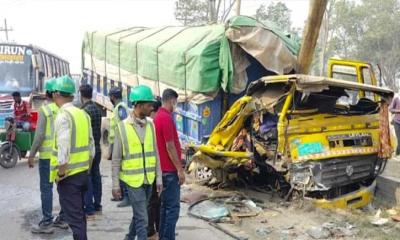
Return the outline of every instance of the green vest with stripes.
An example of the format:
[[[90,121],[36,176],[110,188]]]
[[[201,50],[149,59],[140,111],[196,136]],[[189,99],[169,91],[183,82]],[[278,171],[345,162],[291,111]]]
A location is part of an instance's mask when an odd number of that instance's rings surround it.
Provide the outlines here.
[[[82,110],[73,106],[64,109],[60,109],[58,114],[66,114],[68,117],[71,133],[69,161],[67,165],[67,169],[66,173],[68,177],[84,171],[88,171],[89,167],[90,159],[90,145],[89,147],[90,139],[90,117]],[[58,172],[58,158],[57,133],[55,133],[53,144],[53,149],[50,164],[50,182],[54,182],[57,176]]]
[[[110,127],[109,131],[108,140],[110,144],[114,143],[115,133],[116,128],[118,123],[122,121],[121,120],[119,117],[118,111],[119,107],[122,107],[126,109],[126,112],[129,116],[129,109],[127,105],[122,101],[115,106],[112,113],[110,117]]]
[[[46,120],[45,133],[45,137],[39,150],[39,159],[50,159],[52,154],[52,147],[54,139],[54,121],[56,116],[59,109],[57,105],[54,103],[51,103],[41,106],[41,110],[44,114]]]
[[[156,150],[154,147],[154,142],[155,138],[154,133],[154,129],[152,123],[146,123],[146,131],[143,144],[141,141],[134,127],[125,120],[117,125],[120,134],[122,146],[122,161],[121,166],[120,179],[133,188],[137,188],[143,185],[146,176],[147,178],[147,183],[152,184],[155,178],[156,162]]]

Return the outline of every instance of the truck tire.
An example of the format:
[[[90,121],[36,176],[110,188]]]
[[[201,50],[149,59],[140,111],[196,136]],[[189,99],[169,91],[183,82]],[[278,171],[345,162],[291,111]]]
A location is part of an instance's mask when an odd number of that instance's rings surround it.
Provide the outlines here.
[[[7,143],[0,146],[0,165],[4,168],[10,168],[15,167],[16,164],[19,158],[19,153],[17,148],[11,144],[9,143]],[[12,149],[10,154],[10,147],[12,148]]]

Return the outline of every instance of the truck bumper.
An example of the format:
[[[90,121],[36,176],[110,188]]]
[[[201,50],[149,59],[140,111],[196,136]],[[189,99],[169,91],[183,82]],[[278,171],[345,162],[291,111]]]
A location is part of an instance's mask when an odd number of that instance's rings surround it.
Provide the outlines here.
[[[337,208],[344,209],[349,208],[354,209],[363,207],[367,205],[372,201],[376,185],[376,181],[374,181],[370,186],[366,187],[364,187],[354,192],[349,193],[337,198],[329,200],[323,199],[313,200],[315,206],[322,208],[329,209],[333,209]]]

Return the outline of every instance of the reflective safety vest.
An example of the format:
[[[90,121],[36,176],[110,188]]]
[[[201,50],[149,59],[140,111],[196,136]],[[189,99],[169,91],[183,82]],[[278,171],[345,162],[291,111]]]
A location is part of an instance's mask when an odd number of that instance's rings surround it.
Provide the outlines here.
[[[154,182],[156,169],[156,150],[154,147],[154,129],[153,124],[149,123],[146,124],[146,131],[144,139],[144,143],[142,143],[134,127],[126,121],[124,121],[117,124],[120,135],[122,144],[122,157],[121,170],[119,178],[131,187],[137,188],[143,185],[146,175],[148,184],[152,184]]]
[[[51,103],[44,105],[41,107],[41,111],[44,113],[46,120],[45,133],[45,137],[39,150],[39,159],[50,159],[52,154],[52,149],[54,138],[54,121],[56,116],[59,109],[57,105],[54,103]]]
[[[115,131],[117,127],[117,124],[122,121],[119,117],[118,111],[119,107],[121,107],[125,108],[127,114],[129,114],[129,109],[127,105],[122,101],[121,101],[114,107],[113,112],[110,117],[110,125],[109,134],[108,138],[109,144],[113,144],[114,142],[115,135]]]
[[[90,157],[90,145],[89,147],[90,139],[90,117],[82,110],[73,106],[64,109],[60,109],[59,114],[66,114],[68,117],[71,133],[69,161],[67,165],[66,175],[71,176],[89,169]],[[55,133],[53,144],[53,149],[50,164],[50,182],[54,182],[57,176],[58,170],[58,159],[57,134]]]

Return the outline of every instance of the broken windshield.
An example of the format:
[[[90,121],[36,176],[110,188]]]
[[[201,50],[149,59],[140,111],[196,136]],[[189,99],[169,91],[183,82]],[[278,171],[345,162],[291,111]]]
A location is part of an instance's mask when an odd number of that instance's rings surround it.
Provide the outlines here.
[[[319,113],[338,114],[345,114],[360,115],[365,114],[376,113],[378,109],[378,104],[372,100],[365,98],[360,98],[358,91],[334,87],[330,87],[329,89],[321,92],[304,93],[302,92],[296,91],[295,95],[294,104],[294,109],[296,110],[317,109]]]

